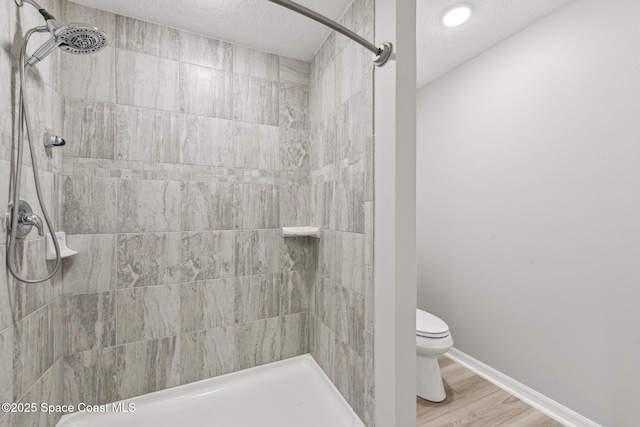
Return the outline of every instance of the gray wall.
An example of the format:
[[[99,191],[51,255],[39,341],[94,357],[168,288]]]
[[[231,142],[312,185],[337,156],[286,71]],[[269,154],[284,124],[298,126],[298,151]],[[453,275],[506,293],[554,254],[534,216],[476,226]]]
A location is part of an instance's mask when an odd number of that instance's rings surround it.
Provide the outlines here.
[[[69,246],[81,252],[63,262],[63,273],[46,285],[25,285],[14,281],[2,266],[0,293],[0,400],[97,404],[142,394],[306,353],[311,352],[361,418],[373,426],[373,130],[373,74],[367,51],[343,38],[331,34],[310,64],[69,3],[43,4],[66,22],[91,22],[109,33],[110,47],[93,56],[54,55],[40,64],[32,86],[36,136],[44,129],[64,136],[68,143],[64,148],[40,154],[45,194],[58,228],[68,233]],[[41,24],[36,12],[25,7],[21,18],[10,1],[1,16],[0,76],[7,82],[16,76],[15,40],[28,28]],[[17,97],[15,83],[0,85],[2,143],[0,147],[1,201],[7,201],[15,112],[10,100]],[[345,13],[342,23],[373,39],[373,1],[357,0]],[[44,273],[43,240],[32,236],[19,252],[25,270],[34,275]],[[319,225],[324,228],[322,238],[280,238],[279,226]],[[3,416],[0,426],[54,425],[58,417],[43,418],[40,413],[29,418]],[[32,188],[27,184],[26,199],[35,201]]]
[[[322,237],[317,244],[317,263],[311,312],[311,353],[358,414],[371,427],[374,423],[373,348],[374,319],[373,312],[373,70],[369,52],[341,35],[332,33],[317,52],[312,62],[310,93],[311,165],[314,190],[314,224],[323,227]],[[339,22],[368,39],[373,39],[373,0],[355,0]]]
[[[298,355],[308,351],[308,312],[312,247],[299,240],[282,240],[277,229],[282,225],[308,225],[311,210],[308,143],[308,64],[66,2],[64,22],[93,22],[111,35],[111,46],[93,57],[62,57],[61,91],[64,98],[64,127],[68,145],[64,150],[64,229],[70,234],[69,245],[81,253],[65,262],[64,308],[65,328],[64,398],[67,403],[100,403],[126,398]]]
[[[27,284],[14,280],[6,268],[6,232],[4,228],[4,214],[10,198],[10,181],[13,177],[11,158],[16,138],[17,112],[14,108],[19,95],[18,60],[23,33],[28,29],[42,24],[42,19],[36,10],[28,6],[19,10],[13,1],[0,3],[0,208],[3,213],[0,229],[0,338],[0,402],[44,402],[61,403],[63,386],[62,273],[57,274],[53,279],[41,284]],[[45,150],[41,143],[43,131],[61,134],[61,107],[58,76],[59,52],[55,52],[28,77],[29,102],[32,109],[32,122],[43,194],[52,219],[59,227],[62,152]],[[44,261],[45,247],[43,238],[39,238],[34,229],[27,239],[16,246],[16,262],[19,273],[30,278],[44,277],[53,264]],[[58,415],[37,413],[10,414],[0,413],[0,426],[54,425]],[[29,202],[36,213],[42,215],[35,196],[31,164],[27,149],[25,153],[22,198]],[[41,4],[55,14],[60,12],[60,2],[46,0]],[[47,39],[46,35],[34,35],[31,40],[29,52]]]
[[[443,318],[449,324],[457,348],[604,426],[637,426],[638,385],[640,381],[640,271],[637,266],[640,255],[639,169],[640,51],[638,47],[640,4],[632,0],[609,2],[578,0],[419,90],[418,100],[418,206],[419,306]]]

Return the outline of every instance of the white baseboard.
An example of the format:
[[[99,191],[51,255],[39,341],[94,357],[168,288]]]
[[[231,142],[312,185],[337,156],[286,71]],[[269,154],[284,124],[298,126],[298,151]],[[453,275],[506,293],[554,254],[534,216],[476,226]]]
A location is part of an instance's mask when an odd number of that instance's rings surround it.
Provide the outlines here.
[[[452,348],[445,356],[465,367],[533,407],[566,426],[573,427],[602,427],[594,422],[534,390],[479,361],[456,349]]]

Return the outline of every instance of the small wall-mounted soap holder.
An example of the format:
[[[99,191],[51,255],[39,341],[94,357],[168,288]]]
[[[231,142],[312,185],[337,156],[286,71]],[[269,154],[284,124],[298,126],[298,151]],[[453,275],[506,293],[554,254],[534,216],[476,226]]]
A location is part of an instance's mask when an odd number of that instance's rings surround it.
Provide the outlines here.
[[[56,234],[59,246],[61,259],[72,256],[79,252],[71,249],[67,246],[66,233],[62,231],[58,231]],[[56,260],[56,253],[54,243],[51,234],[47,232],[46,239],[46,260]]]
[[[313,237],[320,238],[320,227],[303,226],[301,227],[282,227],[282,237]]]

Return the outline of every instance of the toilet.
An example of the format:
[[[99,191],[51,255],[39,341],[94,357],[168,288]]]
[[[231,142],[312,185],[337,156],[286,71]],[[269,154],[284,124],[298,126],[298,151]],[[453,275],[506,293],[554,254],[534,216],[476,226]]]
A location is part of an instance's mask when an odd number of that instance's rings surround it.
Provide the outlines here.
[[[422,398],[434,402],[442,402],[446,397],[438,362],[437,356],[446,352],[453,346],[453,340],[449,331],[448,325],[442,320],[436,316],[422,310],[416,308],[416,334],[417,356],[417,395]]]

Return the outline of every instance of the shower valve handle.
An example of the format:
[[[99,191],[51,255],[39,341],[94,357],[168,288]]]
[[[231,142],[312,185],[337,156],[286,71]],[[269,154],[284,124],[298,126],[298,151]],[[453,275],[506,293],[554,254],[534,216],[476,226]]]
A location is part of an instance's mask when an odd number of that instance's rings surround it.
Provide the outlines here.
[[[44,236],[44,229],[42,220],[38,215],[34,214],[29,204],[23,200],[20,200],[17,212],[17,216],[16,239],[23,240],[30,232],[33,226],[36,227],[40,236]],[[10,202],[6,216],[6,226],[8,231],[11,232],[12,220],[12,216],[14,213],[14,208],[13,203]]]

